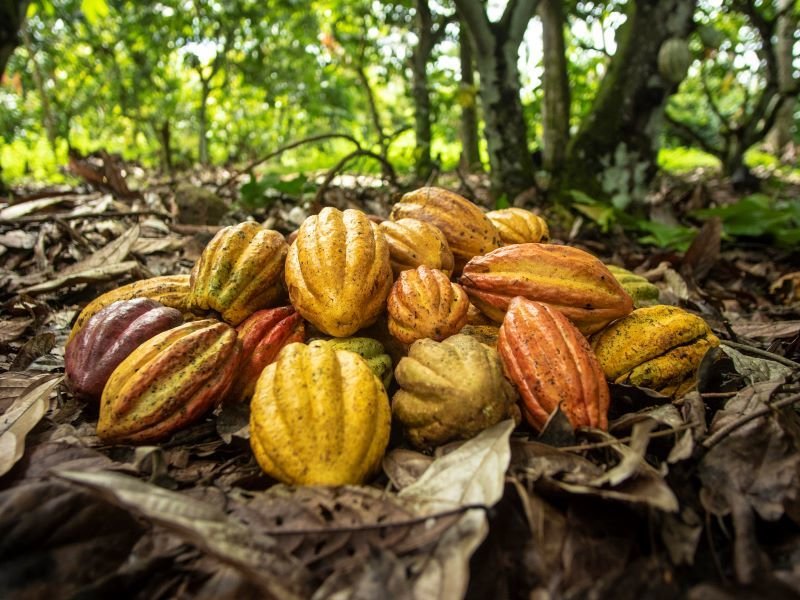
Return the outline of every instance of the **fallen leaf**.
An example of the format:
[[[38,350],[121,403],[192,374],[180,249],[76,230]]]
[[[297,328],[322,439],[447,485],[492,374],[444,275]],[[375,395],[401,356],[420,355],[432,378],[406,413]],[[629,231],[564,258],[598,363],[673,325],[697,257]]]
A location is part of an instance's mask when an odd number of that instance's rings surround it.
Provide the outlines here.
[[[100,267],[113,265],[122,262],[130,253],[132,247],[139,237],[140,229],[138,224],[130,228],[126,233],[110,242],[86,258],[61,270],[58,274],[58,277],[64,277],[69,275],[93,270]]]
[[[489,507],[498,502],[503,494],[505,474],[510,460],[509,438],[515,422],[508,420],[497,424],[464,443],[460,448],[434,461],[416,482],[402,489],[398,495],[421,514],[431,514],[435,511],[447,510],[470,504],[479,504]],[[418,574],[414,582],[414,597],[419,599],[460,598],[466,593],[469,576],[469,558],[487,535],[488,525],[484,511],[471,510],[462,516],[458,523],[446,531],[437,542],[431,552],[413,563],[413,567]]]
[[[26,369],[35,361],[39,358],[49,353],[54,347],[56,343],[56,337],[54,333],[46,332],[30,338],[24,343],[15,357],[9,368],[10,371],[21,371]]]
[[[42,198],[18,203],[0,210],[0,219],[5,220],[14,220],[43,210],[67,201],[71,201],[75,197],[70,195],[65,195],[61,196],[56,196],[48,198]]]
[[[35,285],[19,290],[19,293],[33,295],[51,292],[67,286],[82,283],[94,283],[114,280],[124,275],[133,273],[140,269],[140,264],[136,261],[124,261],[126,262],[115,263],[55,277],[43,283]]]
[[[145,255],[163,252],[171,252],[181,250],[185,244],[184,240],[174,237],[166,238],[138,238],[130,250],[135,254]]]
[[[367,559],[358,563],[355,569],[334,572],[320,587],[312,597],[312,600],[371,600],[377,598],[388,598],[400,600],[412,600],[414,596],[412,587],[406,573],[406,565],[389,551],[377,549],[370,553]]]
[[[792,373],[792,369],[777,362],[762,358],[750,356],[728,346],[723,343],[721,347],[724,353],[733,360],[735,370],[742,375],[746,377],[751,384],[763,382],[782,380],[787,377]]]
[[[732,330],[739,336],[746,338],[757,338],[770,340],[782,338],[792,337],[800,333],[800,320],[792,320],[769,322],[756,322],[749,320],[739,320],[731,323]]]
[[[720,253],[722,229],[722,220],[716,216],[709,219],[698,232],[685,254],[681,264],[681,273],[689,279],[699,283],[704,279],[719,258]]]
[[[278,599],[307,598],[308,574],[301,564],[283,551],[271,538],[253,533],[239,520],[228,516],[218,508],[180,493],[167,490],[125,475],[106,471],[88,472],[59,470],[54,473],[64,479],[91,489],[101,497],[139,516],[168,529],[181,537],[243,573],[269,597]]]
[[[382,464],[383,470],[394,486],[396,490],[400,490],[417,481],[434,460],[432,457],[418,452],[402,448],[398,448],[389,452],[384,458]]]
[[[32,318],[14,318],[0,321],[0,344],[6,343],[18,339],[34,321]]]
[[[0,476],[6,474],[24,454],[25,448],[25,439],[28,433],[37,425],[48,409],[51,394],[63,379],[62,375],[45,377],[37,381],[21,395],[7,411],[0,418]]]
[[[16,230],[0,234],[0,245],[9,248],[23,250],[31,250],[35,247],[37,236],[21,230]]]

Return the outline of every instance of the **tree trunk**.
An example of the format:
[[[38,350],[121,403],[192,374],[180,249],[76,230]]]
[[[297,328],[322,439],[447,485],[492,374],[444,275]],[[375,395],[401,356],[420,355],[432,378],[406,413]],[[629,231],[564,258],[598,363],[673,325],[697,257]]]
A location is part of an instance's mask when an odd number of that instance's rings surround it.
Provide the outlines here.
[[[433,167],[431,152],[432,135],[431,130],[431,108],[430,93],[427,74],[427,65],[430,59],[434,45],[433,34],[433,19],[427,0],[416,0],[417,37],[418,41],[412,53],[413,94],[415,110],[415,137],[416,141],[415,158],[415,170],[417,182],[426,182],[430,177]]]
[[[767,142],[770,148],[779,157],[793,140],[794,120],[794,111],[797,101],[798,83],[793,76],[793,52],[794,36],[798,23],[797,17],[792,10],[793,0],[779,0],[778,9],[781,15],[778,19],[776,31],[776,44],[775,48],[778,84],[780,93],[784,96],[778,109],[774,124],[768,136]]]
[[[555,0],[541,0],[539,7],[539,14],[542,21],[543,37],[543,60],[544,66],[542,120],[543,132],[543,165],[546,170],[552,172],[558,171],[566,155],[566,150],[569,139],[570,99],[564,33],[565,26],[562,2]]]
[[[201,78],[202,91],[201,89],[201,100],[198,113],[199,139],[199,163],[204,166],[209,164],[207,134],[208,128],[207,105],[208,98],[210,94],[210,81]]]
[[[462,146],[462,151],[460,159],[460,165],[462,170],[469,173],[481,170],[481,162],[479,148],[478,116],[477,111],[473,51],[471,42],[465,26],[462,20],[459,25],[460,70],[461,74],[460,89],[461,120],[460,131]]]
[[[0,0],[0,78],[2,78],[9,60],[15,49],[20,44],[19,32],[24,22],[30,0]]]
[[[518,53],[526,28],[536,9],[537,2],[533,0],[510,0],[499,22],[489,21],[481,0],[455,0],[456,5],[461,17],[466,24],[476,51],[476,63],[480,78],[480,95],[485,122],[484,131],[489,154],[493,194],[497,197],[504,195],[510,200],[534,186],[534,168],[527,141],[527,129],[520,97],[519,73],[517,67]]]
[[[159,160],[161,164],[161,169],[165,172],[172,173],[173,169],[171,142],[171,131],[170,122],[165,119],[157,130],[160,150],[159,155]]]
[[[649,182],[655,174],[659,137],[665,104],[677,87],[659,76],[657,56],[662,43],[670,37],[685,37],[691,29],[696,0],[630,0],[626,12],[627,20],[620,28],[617,41],[617,50],[601,83],[591,109],[568,148],[565,170],[559,181],[559,188],[563,191],[578,189],[594,197],[610,197],[620,194],[633,198],[643,195]]]

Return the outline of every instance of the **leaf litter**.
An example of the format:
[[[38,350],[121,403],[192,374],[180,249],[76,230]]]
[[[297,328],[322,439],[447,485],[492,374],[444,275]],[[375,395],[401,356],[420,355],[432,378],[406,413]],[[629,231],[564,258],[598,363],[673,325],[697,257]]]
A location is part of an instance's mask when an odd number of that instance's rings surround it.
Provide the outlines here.
[[[684,255],[653,252],[630,240],[574,238],[602,257],[643,274],[660,288],[662,300],[702,314],[725,344],[705,359],[697,390],[674,402],[649,389],[613,384],[610,431],[574,430],[558,411],[541,434],[505,423],[427,456],[396,442],[384,458],[382,474],[369,486],[290,488],[267,479],[254,462],[247,441],[247,412],[229,407],[157,447],[104,446],[94,434],[98,407],[80,402],[61,383],[64,341],[81,307],[104,291],[150,275],[186,273],[218,227],[246,218],[234,209],[219,224],[183,223],[170,185],[155,183],[143,194],[58,192],[0,207],[0,528],[0,593],[5,597],[108,596],[120,589],[137,590],[130,597],[261,598],[638,598],[646,596],[700,598],[789,597],[800,592],[800,430],[795,406],[800,400],[800,308],[792,260],[764,245],[739,248],[722,240],[719,222],[710,219]],[[293,198],[281,198],[252,216],[288,234],[299,219]],[[360,205],[347,188],[329,188],[324,203],[342,208]],[[393,198],[375,191],[365,202],[372,212],[385,215]],[[192,185],[217,187],[207,178]]]

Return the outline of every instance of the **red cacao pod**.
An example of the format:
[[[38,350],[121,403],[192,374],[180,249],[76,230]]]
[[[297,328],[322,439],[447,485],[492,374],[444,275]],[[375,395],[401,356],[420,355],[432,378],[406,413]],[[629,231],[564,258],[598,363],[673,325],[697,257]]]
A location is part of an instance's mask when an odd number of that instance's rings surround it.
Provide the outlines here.
[[[113,302],[92,316],[73,338],[68,341],[65,350],[65,370],[72,389],[79,396],[99,400],[106,382],[115,368],[140,345],[157,334],[181,325],[183,321],[180,310],[166,307],[154,300],[145,298]]]
[[[114,370],[103,391],[96,434],[106,442],[132,442],[136,443],[157,441],[194,422],[226,396],[239,364],[241,348],[235,329],[224,323],[211,319],[190,322],[157,335],[143,343]]]
[[[586,339],[562,313],[546,304],[517,297],[512,300],[500,329],[498,348],[506,373],[519,390],[523,403],[523,415],[531,426],[538,430],[542,429],[551,413],[559,406],[574,427],[592,427],[607,429],[607,419],[610,397],[604,374]]]
[[[257,311],[237,327],[238,338],[242,346],[242,357],[239,369],[229,397],[234,401],[247,399],[252,396],[256,381],[265,367],[273,362],[282,348],[292,342],[305,342],[305,324],[300,314],[291,306]]]

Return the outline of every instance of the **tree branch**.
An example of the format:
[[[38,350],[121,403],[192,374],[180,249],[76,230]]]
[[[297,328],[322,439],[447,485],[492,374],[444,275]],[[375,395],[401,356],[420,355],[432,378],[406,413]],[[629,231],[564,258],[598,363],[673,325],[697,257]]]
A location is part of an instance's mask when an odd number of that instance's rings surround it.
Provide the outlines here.
[[[385,177],[394,185],[396,185],[396,173],[393,167],[385,157],[364,149],[359,148],[344,157],[333,167],[328,172],[325,178],[315,194],[314,205],[321,209],[323,195],[337,174],[353,159],[362,156],[371,158],[381,163]]]
[[[459,16],[466,25],[478,54],[488,54],[493,51],[494,43],[494,38],[491,28],[491,24],[487,16],[483,5],[480,0],[454,0]]]
[[[686,124],[674,118],[665,110],[664,113],[664,118],[675,130],[676,135],[689,144],[695,144],[699,146],[705,151],[715,156],[721,156],[723,152]]]
[[[515,47],[519,47],[522,42],[525,32],[538,7],[538,0],[510,0],[499,23],[501,30],[507,33],[509,42]]]

